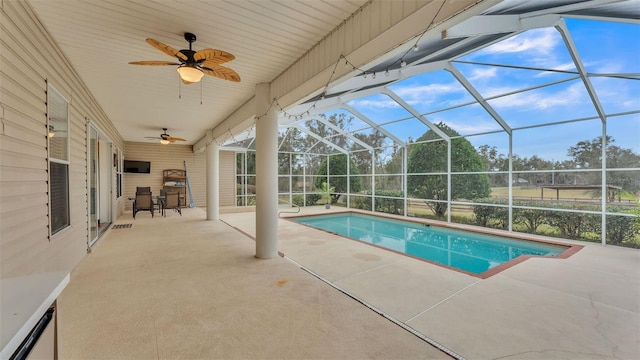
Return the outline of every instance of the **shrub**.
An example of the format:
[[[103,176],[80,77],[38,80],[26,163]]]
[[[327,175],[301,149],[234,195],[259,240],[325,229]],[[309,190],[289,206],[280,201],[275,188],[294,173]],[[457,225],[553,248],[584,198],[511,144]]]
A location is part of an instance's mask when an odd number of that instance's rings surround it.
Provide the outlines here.
[[[558,228],[562,236],[574,239],[580,239],[583,233],[592,231],[594,232],[598,232],[600,227],[600,214],[594,214],[566,211],[547,211],[547,223]],[[564,204],[562,205],[558,204],[554,207],[575,210],[599,210],[600,208],[594,205]]]
[[[371,197],[369,196],[351,196],[350,202],[350,206],[351,208],[360,209],[362,210],[371,211]]]
[[[404,200],[402,199],[388,198],[391,197],[397,197],[402,198],[404,195],[403,191],[399,190],[380,190],[376,191],[375,204],[375,211],[380,212],[391,214],[395,214],[400,215],[404,213]]]
[[[513,211],[514,224],[521,224],[525,225],[527,233],[536,233],[539,226],[548,223],[547,216],[547,211],[543,210],[534,209],[516,208],[514,206]],[[517,206],[536,206],[536,203],[528,202],[517,202]]]
[[[297,205],[295,206],[301,207],[305,205],[304,202],[304,196],[301,194],[293,194],[291,200],[292,204]]]
[[[494,205],[505,205],[507,204],[506,200],[502,199],[483,198],[478,201],[485,203],[486,204],[475,204],[472,206],[475,219],[475,224],[484,227],[491,227],[503,229],[508,229],[508,208],[497,206]]]
[[[636,237],[640,232],[635,225],[636,217],[632,217],[616,215],[608,215],[606,219],[606,239],[608,244],[616,245],[620,245],[639,248],[640,244],[637,240]],[[621,212],[624,210],[610,208],[611,211],[617,212]]]
[[[319,200],[320,200],[321,196],[321,194],[315,193],[309,193],[307,194],[306,195],[306,206],[316,205]]]

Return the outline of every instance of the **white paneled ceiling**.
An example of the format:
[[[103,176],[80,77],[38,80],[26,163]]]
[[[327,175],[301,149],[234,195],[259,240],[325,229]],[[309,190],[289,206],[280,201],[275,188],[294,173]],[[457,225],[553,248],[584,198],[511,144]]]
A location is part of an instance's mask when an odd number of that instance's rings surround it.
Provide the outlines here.
[[[126,141],[147,141],[144,136],[157,136],[165,126],[171,135],[187,139],[190,145],[202,137],[205,131],[216,126],[253,95],[256,84],[271,81],[324,37],[365,4],[368,0],[323,0],[305,1],[283,0],[232,1],[104,0],[28,0],[40,19]],[[200,83],[185,85],[180,82],[174,66],[142,66],[128,65],[129,61],[148,60],[171,61],[175,60],[147,44],[144,39],[152,38],[180,50],[189,47],[183,36],[186,31],[196,34],[197,40],[193,45],[194,50],[209,48],[224,50],[236,56],[236,60],[223,64],[239,73],[242,80],[238,83],[207,76]]]

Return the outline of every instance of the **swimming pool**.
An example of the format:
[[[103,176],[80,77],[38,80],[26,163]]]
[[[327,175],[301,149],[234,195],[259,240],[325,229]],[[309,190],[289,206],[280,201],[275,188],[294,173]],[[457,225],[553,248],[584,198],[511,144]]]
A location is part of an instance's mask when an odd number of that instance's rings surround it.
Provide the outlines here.
[[[515,239],[429,225],[415,222],[398,220],[349,212],[329,215],[305,216],[291,219],[296,222],[405,254],[474,274],[480,274],[523,255],[538,256],[556,256],[567,250],[569,246]]]

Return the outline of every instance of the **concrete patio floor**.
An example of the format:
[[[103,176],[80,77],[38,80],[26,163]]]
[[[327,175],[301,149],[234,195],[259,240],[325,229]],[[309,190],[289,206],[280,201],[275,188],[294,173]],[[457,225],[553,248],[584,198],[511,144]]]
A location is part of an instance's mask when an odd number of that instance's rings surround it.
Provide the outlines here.
[[[183,210],[184,217],[169,211],[167,218],[123,215],[116,223],[134,223],[131,229],[110,229],[72,274],[71,281],[59,299],[59,342],[61,359],[241,358],[246,359],[438,359],[450,357],[426,341],[436,342],[463,358],[474,359],[640,359],[640,250],[581,243],[585,247],[567,259],[532,258],[488,278],[482,279],[301,225],[279,218],[279,248],[285,257],[268,260],[254,259],[255,243],[246,235],[255,235],[255,212],[222,213],[220,221],[205,221],[205,212],[199,208]],[[303,213],[326,212],[325,208],[304,208]],[[384,313],[385,318],[362,303]]]

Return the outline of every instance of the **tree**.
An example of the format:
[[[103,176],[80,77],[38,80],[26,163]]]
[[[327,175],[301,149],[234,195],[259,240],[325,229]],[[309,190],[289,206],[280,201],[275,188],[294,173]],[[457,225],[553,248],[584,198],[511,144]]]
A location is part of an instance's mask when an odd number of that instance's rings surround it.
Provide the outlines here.
[[[332,194],[332,202],[336,202],[338,199],[341,193],[348,193],[347,184],[347,154],[340,154],[329,156],[329,176],[332,176],[329,180],[329,187],[334,188],[335,193]],[[325,157],[322,162],[316,175],[314,184],[317,189],[322,188],[322,184],[326,182],[328,178],[327,173],[327,157]],[[360,178],[356,176],[352,176],[350,179],[350,184],[351,192],[359,192],[361,188],[361,183]],[[351,175],[358,175],[359,173],[355,164],[351,160],[350,169]]]
[[[602,136],[589,140],[581,141],[568,149],[567,155],[572,157],[575,164],[578,168],[595,169],[602,167]],[[636,168],[640,167],[640,156],[636,154],[630,149],[625,149],[612,144],[616,141],[610,136],[606,136],[606,156],[608,169],[619,168]],[[636,173],[631,171],[607,171],[607,184],[621,187],[625,191],[632,193],[638,193],[640,190],[640,182],[637,178]],[[585,175],[582,181],[588,184],[600,184],[600,173],[594,172]]]
[[[454,130],[443,123],[438,123],[437,127],[450,137],[455,137],[451,141],[452,163],[451,172],[465,172],[470,174],[452,176],[452,189],[451,200],[462,198],[470,200],[490,196],[490,188],[487,174],[474,174],[472,173],[485,171],[485,166],[481,157],[470,142],[461,136]],[[448,147],[446,141],[440,139],[434,131],[430,130],[417,139],[417,144],[413,145],[408,157],[408,174],[421,173],[434,173],[446,171]],[[447,175],[412,175],[407,178],[407,189],[410,195],[418,198],[438,200],[447,200]],[[426,202],[436,216],[442,217],[446,214],[447,208],[446,202]]]

